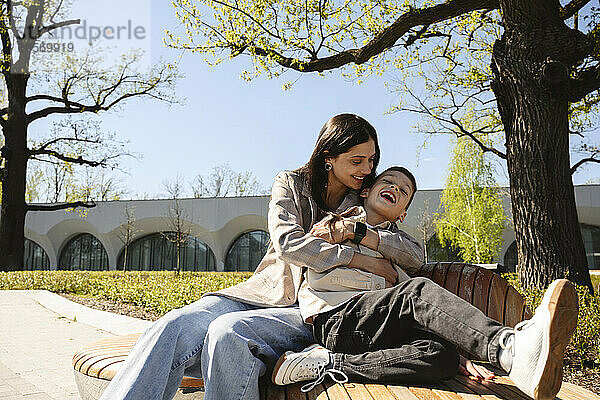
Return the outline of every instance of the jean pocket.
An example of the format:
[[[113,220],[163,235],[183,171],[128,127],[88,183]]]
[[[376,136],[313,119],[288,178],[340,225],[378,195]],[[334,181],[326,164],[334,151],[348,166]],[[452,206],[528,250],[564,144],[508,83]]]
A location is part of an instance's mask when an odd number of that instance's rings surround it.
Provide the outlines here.
[[[348,331],[346,332],[331,333],[327,336],[326,347],[334,352],[350,354],[358,354],[371,351],[373,342],[370,337],[363,331]]]

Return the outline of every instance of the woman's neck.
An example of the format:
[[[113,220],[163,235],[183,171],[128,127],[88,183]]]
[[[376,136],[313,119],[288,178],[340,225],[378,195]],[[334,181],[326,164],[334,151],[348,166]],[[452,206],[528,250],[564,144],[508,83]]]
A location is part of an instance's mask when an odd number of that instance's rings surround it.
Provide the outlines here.
[[[335,210],[339,207],[347,193],[348,192],[348,188],[340,182],[336,180],[328,179],[328,183],[326,191],[324,200],[327,207],[331,210]]]

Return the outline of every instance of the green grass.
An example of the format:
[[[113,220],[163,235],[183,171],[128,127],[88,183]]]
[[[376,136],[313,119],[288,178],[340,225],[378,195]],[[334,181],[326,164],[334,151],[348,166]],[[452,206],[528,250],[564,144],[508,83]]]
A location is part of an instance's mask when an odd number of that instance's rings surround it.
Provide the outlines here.
[[[43,289],[58,293],[67,293],[81,296],[102,298],[136,305],[162,315],[171,310],[194,302],[207,292],[211,292],[240,283],[250,277],[251,273],[182,272],[178,274],[168,271],[155,272],[87,271],[25,271],[21,272],[0,272],[0,289]],[[600,369],[600,293],[600,276],[591,277],[595,288],[595,294],[591,296],[586,288],[578,288],[579,300],[579,317],[577,329],[567,350],[567,358],[571,364]],[[502,275],[524,296],[531,310],[535,309],[542,297],[544,291],[524,290],[518,284],[515,273]]]
[[[171,310],[194,302],[204,294],[237,284],[249,278],[251,273],[184,272],[176,273],[168,271],[145,272],[97,271],[24,271],[20,272],[0,272],[0,289],[28,290],[41,289],[57,293],[67,293],[81,296],[96,297],[137,305],[161,315]]]

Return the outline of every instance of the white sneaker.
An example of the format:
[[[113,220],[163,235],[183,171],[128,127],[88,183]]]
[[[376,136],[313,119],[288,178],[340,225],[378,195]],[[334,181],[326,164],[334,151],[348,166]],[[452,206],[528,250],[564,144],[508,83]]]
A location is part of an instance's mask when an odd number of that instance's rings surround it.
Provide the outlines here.
[[[509,376],[520,390],[537,400],[549,400],[554,399],[562,384],[562,373],[564,352],[577,325],[578,309],[577,294],[574,287],[568,280],[560,279],[553,282],[548,288],[542,300],[533,317],[516,325],[514,331],[504,331],[500,338],[500,346],[505,349],[510,349],[513,356],[512,365]]]
[[[330,363],[330,359],[331,351],[317,344],[313,344],[302,351],[297,353],[289,351],[282,355],[278,360],[274,368],[272,375],[272,382],[277,385],[284,385],[309,380],[315,380],[300,389],[304,392],[308,392],[324,380],[326,376],[330,376],[335,382],[342,383],[347,382],[348,378],[343,372],[327,367]]]

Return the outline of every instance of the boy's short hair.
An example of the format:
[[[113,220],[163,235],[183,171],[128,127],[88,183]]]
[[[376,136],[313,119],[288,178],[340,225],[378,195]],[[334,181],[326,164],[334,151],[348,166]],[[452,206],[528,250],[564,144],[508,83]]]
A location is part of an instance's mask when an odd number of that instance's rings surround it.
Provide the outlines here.
[[[374,183],[384,174],[392,171],[399,172],[405,175],[410,180],[413,187],[413,191],[407,204],[406,209],[407,211],[412,201],[417,190],[417,185],[416,180],[414,176],[407,168],[400,166],[393,166],[388,168],[376,176]]]

